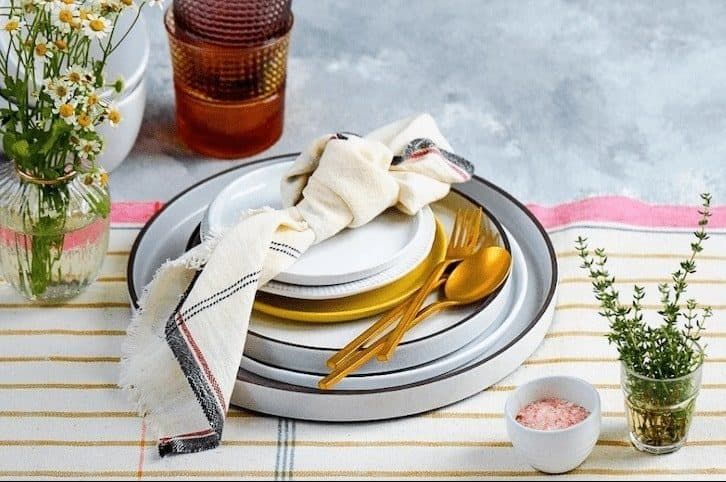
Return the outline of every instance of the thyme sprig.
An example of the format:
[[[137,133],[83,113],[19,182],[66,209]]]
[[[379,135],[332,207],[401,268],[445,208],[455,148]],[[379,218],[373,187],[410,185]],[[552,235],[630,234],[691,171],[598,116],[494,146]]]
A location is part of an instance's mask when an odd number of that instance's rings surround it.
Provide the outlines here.
[[[607,336],[609,342],[617,348],[620,360],[628,367],[640,375],[661,379],[671,379],[688,375],[703,362],[704,352],[699,343],[707,320],[713,315],[711,307],[700,308],[695,298],[682,301],[688,288],[688,276],[696,273],[696,256],[703,251],[703,243],[710,238],[706,231],[711,215],[711,194],[701,194],[702,204],[698,229],[694,232],[695,240],[690,244],[691,254],[671,276],[671,282],[658,285],[662,309],[657,312],[663,319],[663,323],[653,327],[643,320],[643,301],[646,295],[645,287],[634,285],[632,302],[628,304],[621,303],[614,276],[607,269],[607,255],[604,249],[598,248],[591,252],[586,238],[578,237],[576,241],[576,249],[582,261],[581,268],[588,271],[595,297],[600,304],[599,314],[610,321],[610,331]]]

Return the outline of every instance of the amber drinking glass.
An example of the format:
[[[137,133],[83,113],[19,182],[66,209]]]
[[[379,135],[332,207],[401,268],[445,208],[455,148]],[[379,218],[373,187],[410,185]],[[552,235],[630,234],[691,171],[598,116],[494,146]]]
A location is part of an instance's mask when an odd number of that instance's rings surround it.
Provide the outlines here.
[[[291,0],[175,0],[173,4],[174,19],[180,28],[207,41],[223,44],[233,44],[251,46],[258,45],[283,35],[289,27],[291,16]]]
[[[180,27],[175,18],[173,9],[169,9],[165,17],[174,73],[177,126],[179,135],[189,147],[203,154],[220,158],[236,158],[254,155],[272,145],[282,135],[286,76],[289,39],[293,21],[291,14],[288,18],[286,27],[281,34],[254,45],[212,42]]]

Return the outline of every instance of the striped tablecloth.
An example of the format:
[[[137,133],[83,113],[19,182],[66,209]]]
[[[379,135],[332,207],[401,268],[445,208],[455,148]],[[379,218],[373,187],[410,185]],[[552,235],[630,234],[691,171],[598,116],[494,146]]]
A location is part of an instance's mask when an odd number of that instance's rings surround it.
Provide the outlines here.
[[[649,289],[648,307],[657,304],[656,284],[665,280],[689,249],[690,233],[697,219],[695,208],[652,206],[624,198],[596,198],[551,208],[531,207],[549,230],[559,256],[561,291],[554,324],[543,345],[520,369],[493,387],[468,400],[429,414],[382,423],[326,424],[284,420],[234,410],[226,423],[222,447],[206,453],[159,459],[154,441],[122,392],[116,386],[120,348],[130,314],[125,282],[126,261],[133,241],[145,220],[160,206],[154,203],[115,204],[110,248],[99,281],[77,299],[59,308],[40,308],[26,304],[5,284],[0,283],[0,476],[16,478],[49,477],[98,478],[247,478],[292,479],[346,478],[458,479],[496,477],[529,478],[538,475],[517,457],[507,439],[502,412],[505,399],[518,384],[544,375],[565,374],[584,378],[599,387],[604,414],[602,436],[592,456],[570,477],[683,478],[726,478],[726,208],[715,209],[712,240],[708,241],[692,284],[692,294],[715,309],[706,338],[710,355],[705,367],[704,384],[688,446],[673,455],[654,457],[635,452],[626,440],[626,427],[616,354],[603,337],[608,325],[597,315],[589,284],[581,271],[572,242],[579,233],[590,238],[592,245],[607,247],[613,268],[625,290],[636,281]]]

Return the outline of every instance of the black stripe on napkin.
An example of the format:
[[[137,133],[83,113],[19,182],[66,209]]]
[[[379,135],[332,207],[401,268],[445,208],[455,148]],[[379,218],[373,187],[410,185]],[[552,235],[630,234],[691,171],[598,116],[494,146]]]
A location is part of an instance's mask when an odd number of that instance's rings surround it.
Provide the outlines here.
[[[208,383],[191,349],[180,330],[176,321],[177,313],[193,288],[201,273],[198,272],[182,297],[174,313],[167,321],[166,328],[166,341],[177,361],[199,403],[213,433],[199,438],[170,439],[159,443],[158,449],[160,456],[175,454],[196,452],[214,448],[219,445],[224,424],[224,417],[214,392]]]

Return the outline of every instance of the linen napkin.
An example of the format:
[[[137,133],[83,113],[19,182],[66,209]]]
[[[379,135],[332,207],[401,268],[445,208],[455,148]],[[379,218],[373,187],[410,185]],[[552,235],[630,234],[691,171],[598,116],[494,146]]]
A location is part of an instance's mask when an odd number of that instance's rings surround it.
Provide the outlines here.
[[[446,195],[451,184],[468,181],[473,173],[473,165],[453,153],[431,116],[424,114],[399,121],[383,127],[364,137],[345,133],[319,137],[295,162],[281,183],[282,198],[287,208],[280,210],[265,208],[244,213],[236,225],[161,267],[142,295],[139,309],[133,316],[123,350],[120,385],[129,391],[158,437],[160,455],[195,452],[215,448],[220,442],[225,418],[243,352],[250,314],[257,288],[287,268],[312,245],[333,236],[344,228],[362,226],[393,205],[409,215]]]

